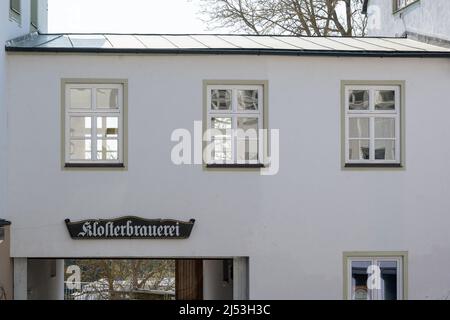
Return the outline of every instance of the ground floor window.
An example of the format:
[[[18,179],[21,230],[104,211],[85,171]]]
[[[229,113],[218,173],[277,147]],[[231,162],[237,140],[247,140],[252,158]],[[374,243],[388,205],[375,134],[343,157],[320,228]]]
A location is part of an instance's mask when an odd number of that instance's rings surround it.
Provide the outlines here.
[[[345,280],[344,282],[346,299],[353,300],[402,300],[406,298],[406,260],[406,253],[346,253],[344,256]]]

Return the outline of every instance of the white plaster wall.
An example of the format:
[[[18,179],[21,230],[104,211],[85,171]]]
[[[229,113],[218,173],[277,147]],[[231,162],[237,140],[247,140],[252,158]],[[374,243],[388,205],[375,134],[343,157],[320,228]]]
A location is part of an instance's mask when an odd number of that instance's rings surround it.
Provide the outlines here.
[[[450,155],[450,136],[448,94],[450,86],[450,61],[446,59],[347,58],[341,57],[189,56],[9,55],[8,60],[8,77],[9,164],[8,215],[14,218],[12,237],[12,256],[17,257],[250,257],[250,298],[342,299],[342,255],[344,251],[409,251],[409,298],[443,298],[450,292],[450,232],[449,206],[450,174],[448,163]],[[269,177],[250,172],[207,172],[200,166],[174,166],[170,160],[172,130],[179,128],[193,129],[193,121],[202,119],[202,83],[203,79],[269,79],[269,126],[280,129],[280,173]],[[60,78],[125,78],[129,80],[129,170],[124,172],[78,171],[61,171]],[[406,80],[406,171],[342,171],[340,161],[340,80]],[[197,219],[190,239],[179,241],[72,241],[66,229],[63,219],[112,218],[128,214],[151,218]]]
[[[233,300],[233,288],[231,278],[229,283],[223,281],[223,260],[203,260],[203,296],[205,300]]]
[[[368,12],[369,16],[368,33],[369,36],[402,36],[407,31],[438,38],[450,40],[450,1],[446,0],[422,0],[406,9],[394,14],[391,0],[369,0]]]
[[[64,260],[54,260],[28,259],[28,274],[27,289],[28,300],[64,300]],[[56,269],[52,270],[52,264],[55,264]]]

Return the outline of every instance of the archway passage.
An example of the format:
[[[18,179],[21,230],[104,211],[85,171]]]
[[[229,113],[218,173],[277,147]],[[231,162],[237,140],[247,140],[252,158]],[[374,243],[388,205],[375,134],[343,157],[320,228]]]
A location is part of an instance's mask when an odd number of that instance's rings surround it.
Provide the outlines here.
[[[151,258],[82,258],[68,259],[14,258],[14,299],[21,300],[174,300],[249,300],[249,257],[219,258],[200,258],[169,259]]]
[[[64,299],[69,300],[233,300],[233,259],[65,259],[64,264],[65,275],[64,284]]]

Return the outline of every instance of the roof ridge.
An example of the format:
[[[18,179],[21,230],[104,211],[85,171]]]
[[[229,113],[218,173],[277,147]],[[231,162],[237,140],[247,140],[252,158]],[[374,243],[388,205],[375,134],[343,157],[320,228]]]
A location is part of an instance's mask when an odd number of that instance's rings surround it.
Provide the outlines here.
[[[336,35],[318,36],[314,35],[310,36],[306,35],[282,34],[262,34],[240,33],[128,33],[106,32],[71,32],[67,33],[63,32],[51,33],[46,33],[38,32],[39,35],[105,35],[118,35],[141,36],[206,36],[242,36],[265,37],[277,37],[284,38],[288,37],[305,38],[370,38],[393,39],[405,39],[408,37],[405,35],[400,37],[390,36],[369,36],[371,37],[363,36],[342,36]]]

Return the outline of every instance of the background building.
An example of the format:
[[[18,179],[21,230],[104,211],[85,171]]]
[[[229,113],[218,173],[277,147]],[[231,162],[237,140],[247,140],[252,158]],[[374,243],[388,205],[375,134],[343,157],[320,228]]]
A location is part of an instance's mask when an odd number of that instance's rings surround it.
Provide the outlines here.
[[[449,17],[450,11],[450,1],[444,0],[365,0],[365,7],[368,14],[368,36],[387,36],[400,37],[405,36],[425,42],[433,43],[443,45],[449,45],[450,41],[450,21]]]
[[[47,0],[9,0],[0,2],[0,218],[5,217],[7,208],[7,194],[6,190],[7,186],[7,109],[6,105],[7,93],[7,83],[6,79],[7,75],[6,59],[4,47],[7,40],[17,37],[26,35],[39,29],[42,33],[47,31]],[[9,248],[4,248],[9,245],[9,241],[5,241],[0,247],[0,258],[1,262],[0,275],[0,285],[5,285],[8,298],[12,298],[12,285],[10,259],[5,255],[9,254]],[[5,236],[9,237],[9,230]]]

